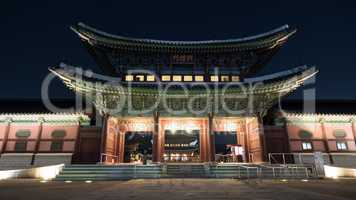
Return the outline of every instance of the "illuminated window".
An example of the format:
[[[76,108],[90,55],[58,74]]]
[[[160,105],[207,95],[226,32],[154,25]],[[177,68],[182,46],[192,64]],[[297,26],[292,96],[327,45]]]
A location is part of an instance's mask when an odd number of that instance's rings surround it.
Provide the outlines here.
[[[182,76],[178,75],[174,75],[173,77],[173,81],[182,81]]]
[[[229,80],[229,76],[221,76],[221,81],[224,82],[228,82]]]
[[[135,77],[135,81],[142,82],[144,81],[145,77],[144,75],[136,75]]]
[[[195,76],[195,81],[200,82],[204,81],[204,76],[198,75]]]
[[[312,150],[312,143],[310,142],[302,142],[302,150]]]
[[[164,81],[171,81],[171,76],[169,75],[162,75],[161,80]]]
[[[217,76],[210,76],[210,81],[214,82],[218,82],[219,81],[219,77]]]
[[[184,75],[186,76],[183,76],[183,80],[185,81],[189,81],[187,82],[192,81],[193,81],[193,80],[192,76],[188,75]]]
[[[149,80],[150,82],[155,81],[155,76],[153,75],[149,75],[146,77],[148,82]]]
[[[238,76],[231,76],[231,81],[235,82],[239,82],[240,81],[240,77]]]
[[[126,75],[125,77],[125,81],[133,81],[133,77],[134,79],[133,75]]]
[[[347,143],[345,142],[336,142],[337,151],[338,150],[347,150],[348,148],[347,147]]]

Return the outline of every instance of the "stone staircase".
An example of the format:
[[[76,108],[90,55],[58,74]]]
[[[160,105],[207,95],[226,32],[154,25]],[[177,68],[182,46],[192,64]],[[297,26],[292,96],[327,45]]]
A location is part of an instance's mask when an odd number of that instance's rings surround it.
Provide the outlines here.
[[[165,175],[166,177],[183,178],[203,178],[208,177],[208,167],[210,166],[206,166],[202,164],[168,164],[164,167],[166,168],[165,172],[166,171]]]
[[[260,172],[258,167],[252,167],[240,165],[214,165],[210,167],[210,177],[215,178],[258,178]]]
[[[294,179],[311,178],[315,176],[309,169],[304,167],[298,166],[289,166],[257,165],[214,165],[210,167],[210,177],[215,178],[235,178],[244,179],[253,178],[272,179],[277,178],[290,179]]]
[[[64,181],[69,180],[74,181],[87,180],[119,180],[138,179],[142,178],[143,179],[147,179],[160,178],[162,173],[162,167],[159,165],[98,165],[92,164],[94,165],[71,165],[65,166],[59,175],[54,179]]]
[[[171,178],[234,178],[239,179],[260,178],[271,179],[275,178],[292,179],[302,179],[316,177],[307,168],[299,166],[260,165],[224,164],[216,164],[212,165],[204,164],[176,164],[154,165],[98,165],[93,164],[91,165],[69,165],[65,166],[59,175],[54,180],[63,181],[69,180],[73,181],[98,180],[117,180],[140,179]]]
[[[292,166],[294,165],[286,166],[277,166],[263,165],[261,167],[263,178],[280,178],[293,179],[312,178],[316,176],[311,170],[310,168],[299,166]]]

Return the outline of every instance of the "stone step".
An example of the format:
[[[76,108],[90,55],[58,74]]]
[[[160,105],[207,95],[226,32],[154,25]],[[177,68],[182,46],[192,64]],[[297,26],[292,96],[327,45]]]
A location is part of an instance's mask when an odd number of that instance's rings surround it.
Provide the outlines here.
[[[64,168],[63,171],[81,171],[85,170],[96,171],[133,171],[137,170],[142,171],[152,171],[161,170],[161,168],[135,168],[137,169],[133,168],[120,168],[122,169],[114,168]]]
[[[86,165],[69,165],[64,167],[61,173],[54,179],[63,181],[68,180],[123,180],[139,178],[145,178],[149,179],[154,178],[307,178],[305,168],[285,168],[281,169],[277,168],[273,171],[273,169],[269,167],[247,168],[246,166],[214,165],[210,166],[198,165],[173,165],[171,164],[164,167],[161,165]]]

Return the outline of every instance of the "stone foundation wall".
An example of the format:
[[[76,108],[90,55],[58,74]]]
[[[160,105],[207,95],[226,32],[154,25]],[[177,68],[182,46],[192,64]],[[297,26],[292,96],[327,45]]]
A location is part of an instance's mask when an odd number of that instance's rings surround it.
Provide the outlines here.
[[[72,158],[72,153],[38,153],[40,154],[36,154],[35,157],[34,166],[44,166],[62,164],[71,164]]]
[[[0,170],[20,169],[24,169],[33,167],[32,166],[31,163],[33,155],[32,153],[8,153],[10,154],[4,153],[6,154],[2,154],[0,158]]]
[[[332,155],[334,163],[333,166],[349,168],[356,168],[356,154],[347,154],[333,153]]]
[[[314,155],[312,154],[302,154],[301,156],[301,160],[299,154],[295,154],[294,156],[294,160],[295,164],[314,164]],[[330,165],[330,160],[328,155],[327,154],[323,154],[324,164],[329,165]]]

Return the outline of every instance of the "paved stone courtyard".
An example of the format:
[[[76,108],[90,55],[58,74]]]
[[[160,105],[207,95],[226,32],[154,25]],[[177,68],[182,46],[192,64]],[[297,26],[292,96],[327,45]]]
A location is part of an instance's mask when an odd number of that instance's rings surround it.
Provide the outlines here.
[[[299,180],[289,181],[285,182],[281,180],[256,180],[244,181],[225,179],[160,179],[156,180],[139,180],[85,183],[86,182],[74,182],[70,183],[60,182],[52,182],[42,183],[37,180],[20,180],[0,181],[0,200],[33,200],[31,199],[43,200],[51,199],[56,200],[85,200],[98,199],[102,200],[151,199],[163,199],[167,200],[184,199],[204,200],[215,199],[253,199],[264,200],[271,199],[276,200],[280,199],[287,200],[299,199],[308,200],[329,200],[356,199],[356,180],[313,180],[306,182]]]

